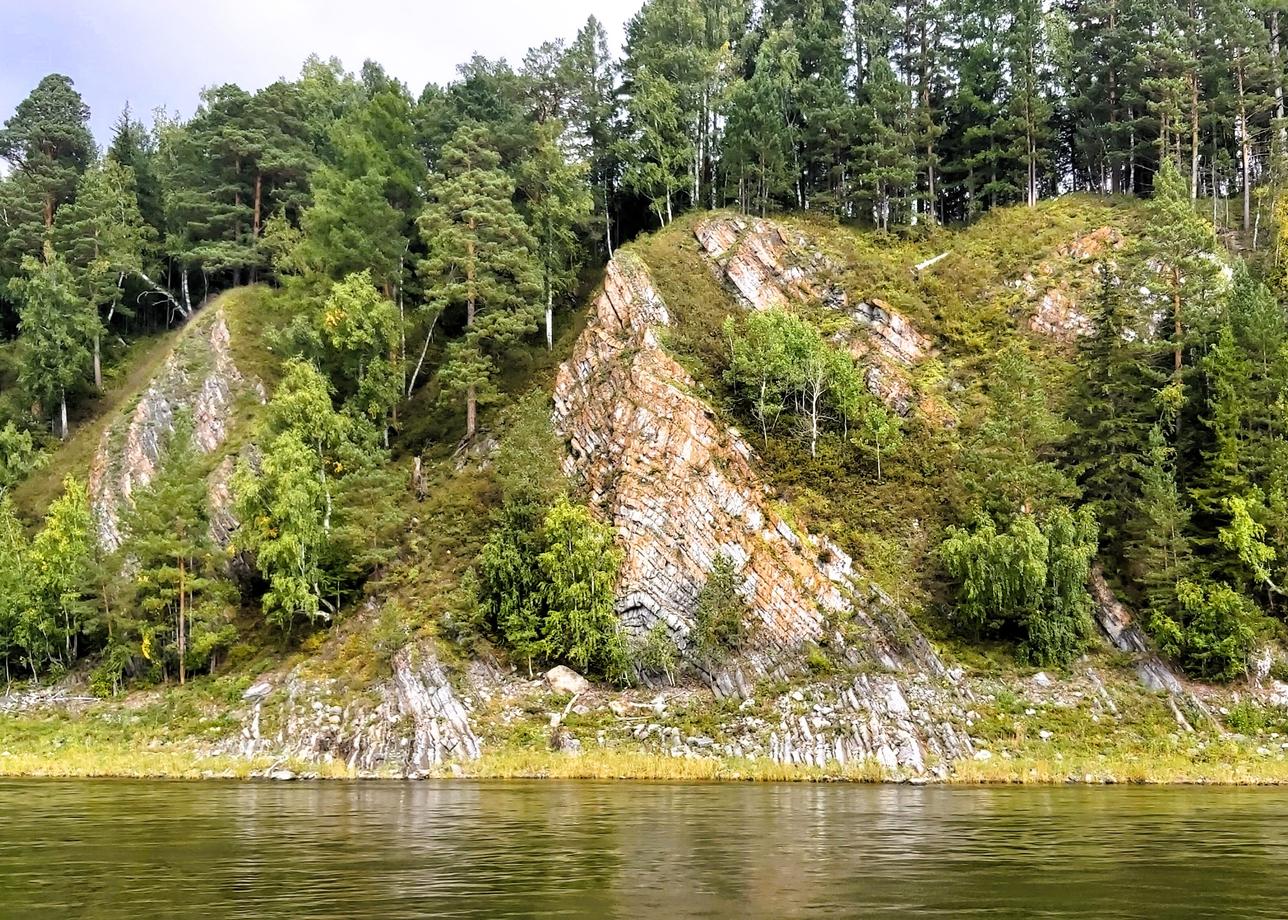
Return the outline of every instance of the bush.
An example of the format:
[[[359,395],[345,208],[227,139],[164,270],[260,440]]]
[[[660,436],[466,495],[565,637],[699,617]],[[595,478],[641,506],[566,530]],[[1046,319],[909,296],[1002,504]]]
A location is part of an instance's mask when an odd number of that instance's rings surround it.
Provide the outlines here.
[[[616,582],[622,553],[612,545],[612,528],[594,520],[587,509],[561,497],[542,514],[531,503],[509,502],[478,559],[479,600],[493,628],[516,653],[531,661],[536,658],[568,662],[579,669],[615,679],[624,679],[629,671],[629,653],[614,607]]]
[[[669,684],[674,685],[678,662],[678,651],[667,627],[661,622],[655,622],[635,650],[635,657],[643,674],[664,676]]]
[[[743,580],[732,559],[722,553],[715,561],[707,580],[699,594],[696,605],[692,638],[696,650],[701,657],[710,661],[719,661],[742,648],[748,636],[747,619],[747,606],[741,594]]]
[[[1065,665],[1079,654],[1091,629],[1091,600],[1086,588],[1090,564],[1097,548],[1097,529],[1093,515],[1085,508],[1075,513],[1058,507],[1045,518],[1045,531],[1031,515],[1017,516],[1005,531],[999,531],[991,516],[981,514],[972,529],[950,527],[938,553],[949,575],[958,582],[956,617],[961,626],[977,638],[983,634],[1003,634],[1009,629],[1018,629],[1021,639],[1020,656],[1041,666]]]
[[[1175,611],[1154,610],[1150,617],[1150,628],[1163,652],[1181,663],[1187,672],[1203,678],[1229,681],[1244,672],[1264,618],[1256,604],[1224,583],[1200,583],[1184,579],[1177,585]]]

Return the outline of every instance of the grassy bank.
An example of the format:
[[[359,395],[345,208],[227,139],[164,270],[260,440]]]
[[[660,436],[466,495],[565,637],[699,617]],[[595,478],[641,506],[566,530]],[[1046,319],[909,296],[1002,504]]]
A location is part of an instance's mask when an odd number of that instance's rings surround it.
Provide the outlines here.
[[[0,716],[0,776],[66,778],[249,779],[281,768],[311,779],[373,778],[350,770],[341,762],[311,763],[266,756],[246,757],[207,754],[197,742],[128,742],[122,738],[90,737],[67,722],[68,731],[51,733],[46,719]],[[572,753],[531,748],[505,747],[488,751],[476,762],[444,765],[429,775],[444,778],[491,779],[569,779],[684,782],[848,782],[871,783],[899,781],[871,761],[824,767],[777,764],[768,760],[713,757],[684,758],[638,749],[607,747]],[[945,782],[954,785],[999,784],[1046,785],[1074,783],[1099,784],[1170,784],[1271,785],[1288,784],[1288,761],[1260,755],[1232,740],[1206,749],[1202,759],[1163,753],[1124,752],[1046,755],[1039,754],[961,761],[953,765]],[[398,779],[392,770],[375,778]]]

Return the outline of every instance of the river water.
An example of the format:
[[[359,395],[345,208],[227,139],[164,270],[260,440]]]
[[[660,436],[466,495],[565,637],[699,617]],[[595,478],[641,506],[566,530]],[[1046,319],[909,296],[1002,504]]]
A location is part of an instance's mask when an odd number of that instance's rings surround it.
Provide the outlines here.
[[[0,918],[537,917],[784,918],[805,917],[914,918],[1285,918],[1288,909],[1288,792],[1266,789],[1170,788],[944,788],[899,786],[725,785],[540,782],[315,783],[311,784],[0,780]]]

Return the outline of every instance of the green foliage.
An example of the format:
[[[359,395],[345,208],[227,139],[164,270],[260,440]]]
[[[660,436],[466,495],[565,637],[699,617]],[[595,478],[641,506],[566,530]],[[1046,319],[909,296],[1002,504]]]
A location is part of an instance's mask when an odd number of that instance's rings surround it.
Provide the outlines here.
[[[996,516],[1007,516],[1023,511],[1042,511],[1075,497],[1077,488],[1058,464],[1058,447],[1070,432],[1068,421],[1050,407],[1046,390],[1033,359],[1018,345],[1010,345],[1000,353],[982,381],[985,391],[977,419],[972,419],[963,438],[960,476],[968,504]]]
[[[332,377],[343,382],[357,412],[376,424],[383,426],[401,395],[401,381],[396,361],[399,341],[399,318],[395,306],[374,287],[369,271],[347,275],[333,286],[323,306],[321,321],[322,336],[336,358],[336,372]]]
[[[60,404],[62,413],[58,429],[64,438],[68,435],[66,424],[67,395],[83,378],[90,359],[89,343],[99,330],[99,320],[93,308],[77,294],[73,278],[64,260],[47,247],[45,260],[41,262],[31,257],[23,258],[23,275],[10,281],[10,291],[20,301],[19,328],[20,383],[33,398],[47,409]]]
[[[1254,603],[1227,585],[1183,580],[1177,585],[1175,607],[1168,610],[1152,610],[1149,626],[1163,652],[1181,662],[1188,672],[1204,678],[1229,681],[1244,672],[1264,619]]]
[[[577,667],[613,679],[625,679],[629,672],[629,659],[625,639],[614,610],[615,586],[622,553],[612,545],[612,528],[594,521],[588,510],[561,497],[538,517],[534,508],[513,503],[506,506],[479,558],[480,599],[494,628],[522,658],[570,662]]]
[[[691,638],[694,648],[701,657],[710,662],[718,662],[742,648],[749,635],[747,606],[742,594],[743,580],[733,560],[725,554],[716,557],[706,581],[698,595]]]
[[[962,628],[978,636],[1016,631],[1022,636],[1021,655],[1039,665],[1066,665],[1080,653],[1091,633],[1091,600],[1086,587],[1097,544],[1097,526],[1088,508],[1075,513],[1056,507],[1040,525],[1029,515],[1016,516],[1005,531],[999,530],[991,517],[981,515],[971,528],[949,527],[938,554],[950,576],[958,583],[955,616]]]
[[[542,580],[540,593],[545,612],[542,628],[544,651],[548,658],[567,660],[581,668],[616,679],[625,679],[629,672],[630,662],[623,634],[614,609],[616,581],[623,553],[613,545],[612,527],[595,521],[586,508],[561,499],[546,513],[542,528],[546,548],[536,557]]]
[[[6,422],[0,429],[0,497],[28,475],[42,466],[48,458],[38,447],[29,432],[18,429],[13,422]]]
[[[674,685],[679,663],[679,652],[666,625],[659,621],[654,624],[632,651],[632,655],[642,672],[647,675],[661,675],[669,684]]]
[[[225,559],[211,539],[207,503],[207,486],[191,434],[191,421],[181,417],[164,450],[165,463],[151,482],[134,493],[134,504],[125,520],[126,538],[119,553],[119,570],[124,583],[110,608],[109,643],[99,680],[118,688],[126,672],[142,676],[178,677],[181,683],[195,672],[213,669],[217,656],[231,647],[238,634],[231,621],[235,591],[223,574]]]
[[[831,346],[813,324],[786,311],[773,309],[751,313],[741,325],[731,317],[725,321],[724,331],[729,343],[730,357],[725,379],[756,419],[765,442],[784,415],[794,421],[800,437],[810,446],[811,455],[817,455],[819,436],[830,427],[847,428],[851,419],[861,419],[872,407],[851,356]],[[889,424],[880,429],[887,439],[892,436]]]
[[[33,676],[67,667],[76,660],[82,640],[95,626],[90,595],[95,560],[89,503],[85,486],[73,478],[66,479],[62,496],[51,504],[43,524],[34,537],[28,538],[7,496],[0,496],[0,653],[8,677],[14,664],[24,667]]]
[[[342,497],[337,484],[366,470],[379,455],[370,430],[334,408],[327,381],[312,364],[302,361],[288,362],[280,388],[267,407],[262,432],[262,453],[256,465],[243,460],[232,482],[240,522],[236,548],[250,553],[269,584],[261,603],[269,621],[284,629],[297,619],[330,619],[341,589],[333,520]],[[359,491],[354,499],[366,497]]]
[[[535,257],[536,242],[513,202],[514,182],[500,167],[500,156],[488,143],[485,130],[475,125],[460,129],[442,149],[432,197],[418,222],[428,253],[419,267],[433,311],[452,314],[455,322],[463,322],[464,333],[451,344],[439,373],[442,398],[465,398],[467,411],[466,437],[475,434],[477,404],[495,399],[498,357],[536,327],[542,274]]]

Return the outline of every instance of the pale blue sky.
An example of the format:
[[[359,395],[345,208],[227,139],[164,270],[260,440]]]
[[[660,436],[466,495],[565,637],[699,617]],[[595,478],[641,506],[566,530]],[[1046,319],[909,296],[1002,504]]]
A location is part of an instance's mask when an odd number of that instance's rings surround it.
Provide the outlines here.
[[[427,81],[447,82],[472,52],[508,59],[517,66],[528,47],[559,37],[571,39],[592,12],[605,24],[615,54],[619,50],[625,21],[634,13],[641,0],[295,0],[0,0],[0,123],[10,117],[15,106],[47,72],[69,74],[91,108],[94,134],[103,143],[126,100],[145,121],[158,105],[190,116],[201,88],[230,81],[252,90],[283,76],[294,76],[309,53],[339,57],[356,72],[365,58],[376,59],[417,94]]]

